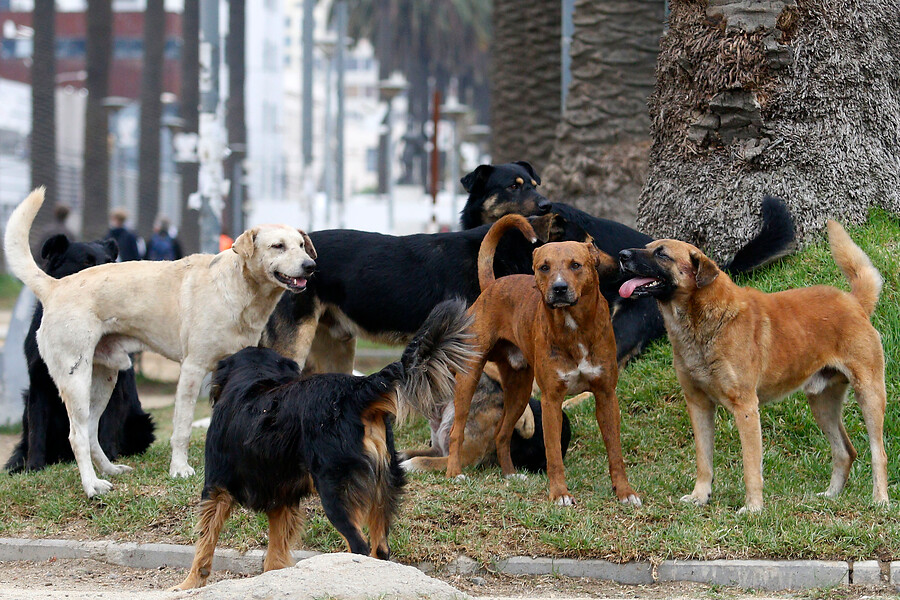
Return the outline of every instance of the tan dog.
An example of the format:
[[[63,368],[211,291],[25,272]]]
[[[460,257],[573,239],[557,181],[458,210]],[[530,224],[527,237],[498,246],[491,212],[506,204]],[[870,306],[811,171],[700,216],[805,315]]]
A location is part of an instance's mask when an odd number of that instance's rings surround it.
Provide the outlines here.
[[[191,421],[202,378],[216,366],[217,361],[245,347],[257,345],[265,323],[284,290],[302,291],[315,265],[315,251],[306,233],[284,226],[259,226],[239,235],[232,249],[216,255],[192,255],[177,261],[122,262],[95,266],[57,281],[38,268],[28,247],[29,229],[45,197],[42,188],[31,193],[14,211],[7,226],[5,249],[10,269],[35,293],[45,310],[37,336],[38,348],[65,403],[70,421],[70,440],[86,494],[90,497],[108,491],[112,484],[97,477],[91,459],[104,476],[130,471],[130,467],[110,463],[97,440],[98,423],[120,371],[132,365],[128,354],[148,348],[182,364],[175,401],[170,475],[183,478],[194,473],[187,460]]]
[[[814,417],[830,443],[833,460],[831,482],[823,496],[834,497],[843,489],[856,454],[841,420],[841,407],[849,385],[853,385],[867,428],[871,450],[875,502],[887,504],[887,461],[882,438],[885,409],[884,357],[879,335],[869,321],[883,283],[878,272],[837,222],[828,221],[828,234],[833,257],[851,285],[851,294],[827,285],[767,294],[751,288],[740,288],[703,253],[690,244],[672,240],[656,240],[642,249],[623,250],[619,255],[623,272],[636,277],[624,283],[619,292],[624,297],[651,295],[657,298],[673,348],[675,368],[685,395],[695,437],[697,478],[693,492],[681,500],[701,504],[707,503],[713,484],[714,410],[718,403],[734,415],[741,441],[746,492],[744,511],[758,511],[763,507],[762,448],[759,407],[801,389],[806,393]]]
[[[450,439],[447,475],[453,477],[461,474],[460,458],[469,408],[478,380],[487,359],[497,363],[504,392],[504,410],[496,435],[497,456],[504,474],[511,475],[515,472],[510,455],[510,437],[517,420],[528,403],[532,382],[535,378],[541,390],[542,420],[551,500],[561,505],[575,504],[566,484],[560,444],[562,405],[566,394],[591,390],[596,398],[596,417],[607,451],[613,488],[620,501],[640,506],[640,499],[628,483],[621,448],[619,424],[620,415],[616,391],[617,377],[616,348],[607,304],[599,291],[598,269],[615,270],[613,258],[600,252],[592,243],[568,242],[550,243],[535,250],[533,256],[534,275],[513,275],[494,280],[493,269],[494,248],[507,229],[517,228],[532,242],[536,241],[535,233],[525,218],[518,215],[506,215],[493,226],[483,241],[479,255],[479,281],[483,291],[469,310],[475,318],[473,329],[478,359],[468,373],[457,375],[455,393],[455,417]]]

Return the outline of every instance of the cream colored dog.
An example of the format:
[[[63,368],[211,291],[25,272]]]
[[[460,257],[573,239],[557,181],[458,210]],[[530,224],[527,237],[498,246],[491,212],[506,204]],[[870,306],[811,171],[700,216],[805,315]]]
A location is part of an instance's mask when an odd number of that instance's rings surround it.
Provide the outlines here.
[[[98,442],[98,424],[120,371],[131,366],[129,354],[148,348],[182,364],[175,400],[170,476],[187,477],[194,473],[187,458],[191,419],[202,378],[223,358],[247,346],[257,345],[266,322],[283,291],[302,292],[315,265],[316,252],[306,233],[281,225],[259,226],[240,234],[231,249],[216,255],[192,255],[177,261],[126,262],[100,265],[58,280],[40,271],[31,254],[28,241],[30,227],[45,198],[43,188],[33,191],[14,211],[7,226],[5,250],[10,268],[37,296],[45,312],[37,337],[39,351],[66,405],[70,421],[70,441],[80,472],[83,488],[89,497],[107,492],[112,484],[96,476],[91,458],[104,476],[130,471],[131,467],[111,463]]]

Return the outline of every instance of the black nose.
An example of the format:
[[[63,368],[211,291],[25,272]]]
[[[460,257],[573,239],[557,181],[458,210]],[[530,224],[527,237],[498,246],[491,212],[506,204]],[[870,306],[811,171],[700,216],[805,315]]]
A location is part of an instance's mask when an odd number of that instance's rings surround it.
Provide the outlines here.
[[[624,249],[619,252],[619,257],[620,261],[625,261],[630,260],[633,256],[633,251],[629,249]]]
[[[304,260],[302,264],[303,270],[308,274],[313,272],[316,268],[316,263],[312,260]]]
[[[552,205],[547,199],[541,198],[537,203],[537,207],[542,214],[544,214],[550,211]]]
[[[568,293],[568,285],[563,282],[559,282],[553,284],[551,288],[552,292],[556,295],[564,295]]]

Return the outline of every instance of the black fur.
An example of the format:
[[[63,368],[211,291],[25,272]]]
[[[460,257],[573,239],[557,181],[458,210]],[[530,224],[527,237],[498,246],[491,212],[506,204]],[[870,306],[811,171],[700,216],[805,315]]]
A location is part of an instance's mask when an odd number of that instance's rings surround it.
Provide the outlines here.
[[[347,541],[353,553],[369,554],[369,546],[351,520],[354,513],[368,514],[378,506],[388,526],[399,505],[404,479],[394,446],[392,423],[396,408],[396,395],[452,386],[452,370],[460,369],[470,357],[466,331],[470,323],[463,302],[453,301],[438,304],[399,360],[366,377],[338,374],[323,374],[302,378],[297,363],[265,348],[247,348],[220,362],[212,380],[213,412],[206,442],[204,500],[225,489],[239,503],[258,512],[293,505],[314,492],[318,493],[327,517]],[[387,451],[386,464],[365,451],[366,426],[363,415],[372,410],[369,417],[383,420]],[[388,558],[387,546],[375,549],[380,558]]]
[[[665,335],[665,328],[655,300],[646,296],[625,300],[618,296],[618,289],[625,277],[601,278],[600,289],[610,307],[617,346],[617,360],[621,363],[639,354],[649,342]],[[762,204],[762,226],[758,234],[737,252],[734,258],[720,268],[731,274],[746,272],[764,265],[788,253],[795,247],[795,233],[793,220],[783,200],[766,196]],[[552,202],[549,211],[562,217],[556,239],[582,241],[587,233],[598,248],[613,257],[617,257],[622,249],[642,247],[655,239],[619,222],[593,216],[564,203]],[[466,204],[461,213],[461,224],[464,229],[479,228],[502,217],[485,206],[485,201],[495,195],[503,193],[513,165],[482,165],[462,179],[480,180],[481,185],[473,186]],[[529,216],[546,213],[545,208],[535,209],[538,203],[533,198],[516,204],[510,196],[506,214],[513,213]]]
[[[535,472],[545,472],[547,467],[545,446],[543,441],[542,412],[540,401],[534,398],[530,398],[529,405],[534,415],[534,435],[529,439],[524,438],[514,429],[510,442],[510,451],[513,464],[517,469]],[[571,426],[569,416],[563,410],[562,415],[561,438],[561,448],[562,458],[565,458],[571,439]]]
[[[75,460],[69,442],[69,419],[64,405],[37,348],[36,335],[42,316],[42,306],[38,303],[24,345],[31,386],[23,393],[24,404],[22,437],[5,466],[11,473],[39,470],[50,464]],[[118,457],[143,453],[155,439],[152,417],[142,410],[138,398],[134,370],[119,371],[118,380],[99,424],[99,442],[111,461]],[[51,237],[45,242],[41,252],[47,273],[59,279],[93,266],[114,261],[118,253],[116,242],[111,239],[87,243],[71,242],[62,234]]]

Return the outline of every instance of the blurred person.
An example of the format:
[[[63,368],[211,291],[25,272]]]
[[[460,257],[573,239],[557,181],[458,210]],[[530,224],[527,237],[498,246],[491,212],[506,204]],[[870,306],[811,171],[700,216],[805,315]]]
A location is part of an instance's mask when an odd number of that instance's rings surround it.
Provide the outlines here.
[[[125,226],[129,216],[127,211],[121,208],[117,208],[110,212],[110,228],[106,238],[115,240],[119,247],[119,254],[117,262],[140,260],[142,255],[142,249],[140,248],[143,244],[139,237]]]
[[[176,238],[172,236],[168,219],[164,218],[160,218],[155,225],[153,234],[146,245],[146,253],[144,257],[147,260],[177,260],[183,257],[180,246]]]
[[[56,235],[61,234],[65,235],[69,241],[76,241],[76,235],[67,227],[66,222],[71,211],[70,207],[66,204],[62,203],[58,203],[54,205],[53,214],[53,221],[47,225],[36,235],[31,244],[32,254],[38,258],[38,263],[42,265],[41,250],[45,242]]]

